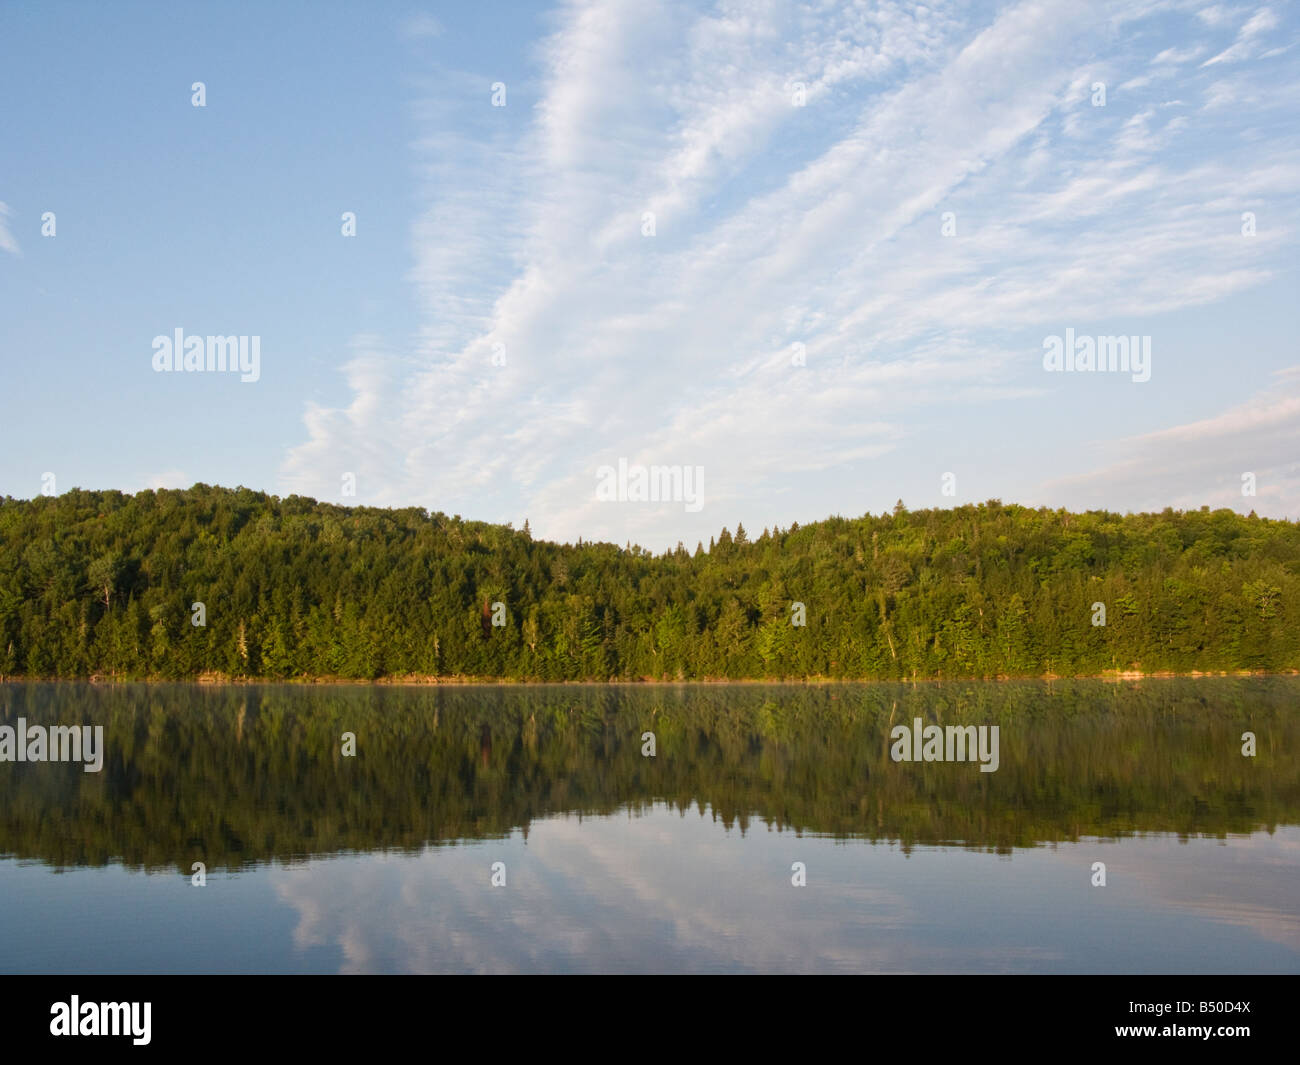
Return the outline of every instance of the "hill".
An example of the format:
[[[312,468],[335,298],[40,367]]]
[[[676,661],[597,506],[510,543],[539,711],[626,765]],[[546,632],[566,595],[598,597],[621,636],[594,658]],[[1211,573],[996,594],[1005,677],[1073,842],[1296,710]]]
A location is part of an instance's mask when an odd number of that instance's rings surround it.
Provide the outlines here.
[[[654,553],[602,543],[558,544],[534,540],[529,532],[413,509],[356,508],[199,484],[181,491],[71,491],[56,497],[0,501],[0,674],[188,678],[211,673],[229,676],[379,678],[405,675],[560,680],[823,677],[857,679],[1097,674],[1111,669],[1173,672],[1300,669],[1300,525],[1225,510],[1126,515],[1027,508],[998,502],[843,519],[750,534],[723,529],[709,551]]]

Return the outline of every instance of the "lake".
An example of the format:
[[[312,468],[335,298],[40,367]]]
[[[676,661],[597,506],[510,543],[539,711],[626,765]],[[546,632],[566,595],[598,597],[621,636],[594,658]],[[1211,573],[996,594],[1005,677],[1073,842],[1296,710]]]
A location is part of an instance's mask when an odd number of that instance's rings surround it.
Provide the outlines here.
[[[0,684],[0,727],[102,726],[102,765],[92,773],[82,761],[0,761],[0,970],[7,973],[610,972],[1300,973],[1300,677],[1236,677],[1129,681],[957,682],[916,684],[448,687],[39,683]],[[997,729],[997,771],[974,760],[894,760],[895,728],[936,725]]]

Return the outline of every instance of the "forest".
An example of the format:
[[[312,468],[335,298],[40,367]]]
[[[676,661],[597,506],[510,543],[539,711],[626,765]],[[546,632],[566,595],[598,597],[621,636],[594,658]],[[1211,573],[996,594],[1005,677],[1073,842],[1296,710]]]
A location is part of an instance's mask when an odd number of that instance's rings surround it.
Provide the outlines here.
[[[1226,510],[1125,514],[1028,508],[996,501],[911,512],[900,501],[892,512],[750,531],[724,528],[708,544],[656,554],[633,545],[534,541],[530,531],[422,510],[355,507],[200,484],[189,489],[124,492],[73,490],[58,496],[0,500],[0,675],[36,678],[493,678],[506,680],[899,679],[1098,675],[1106,672],[1293,671],[1300,661],[1300,525]]]

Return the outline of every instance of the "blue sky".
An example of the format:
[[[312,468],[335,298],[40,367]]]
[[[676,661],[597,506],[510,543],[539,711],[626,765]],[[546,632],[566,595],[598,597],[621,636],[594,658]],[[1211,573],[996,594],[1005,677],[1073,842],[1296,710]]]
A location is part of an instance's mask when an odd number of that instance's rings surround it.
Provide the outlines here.
[[[1300,15],[1295,4],[1013,2],[1004,4],[630,3],[556,5],[110,5],[10,2],[0,9],[0,412],[0,493],[31,498],[52,471],[57,489],[179,487],[202,481],[352,503],[406,505],[531,526],[538,536],[689,545],[741,520],[751,530],[831,515],[987,500],[1122,510],[1215,506],[1300,518],[1300,120]],[[260,336],[260,377],[153,371],[153,337],[184,333]],[[1150,375],[1045,371],[1044,340],[1070,329],[1078,336],[1150,336]],[[703,505],[599,501],[597,469],[618,463],[703,467]],[[342,236],[342,212],[356,212],[356,237]],[[206,107],[191,106],[193,82],[205,83]],[[1255,474],[1256,496],[1242,496],[1242,474]]]

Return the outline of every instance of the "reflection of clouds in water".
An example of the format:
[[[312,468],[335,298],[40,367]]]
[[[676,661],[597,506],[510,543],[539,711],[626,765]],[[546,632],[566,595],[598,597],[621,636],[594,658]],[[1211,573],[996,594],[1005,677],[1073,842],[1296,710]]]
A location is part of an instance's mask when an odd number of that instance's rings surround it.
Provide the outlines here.
[[[534,822],[526,845],[521,837],[435,847],[415,856],[384,854],[328,860],[270,872],[278,895],[300,915],[294,938],[297,949],[332,944],[342,953],[342,972],[903,971],[1036,971],[1096,965],[1097,941],[1113,942],[1154,908],[1245,927],[1271,941],[1297,947],[1297,923],[1285,897],[1294,877],[1284,872],[1257,884],[1260,865],[1294,870],[1300,856],[1300,832],[1290,830],[1229,844],[1150,837],[1100,847],[1093,841],[1016,852],[1012,859],[959,848],[918,848],[905,860],[896,845],[847,842],[776,832],[728,832],[711,818],[659,808],[634,817],[558,818]],[[1103,908],[1079,879],[1096,855],[1107,861],[1111,879]],[[797,860],[808,864],[808,888],[792,888],[789,865]],[[508,887],[490,887],[490,866],[500,859],[508,864]]]
[[[1128,871],[1156,902],[1218,921],[1250,929],[1264,939],[1300,952],[1300,915],[1297,911],[1296,885],[1300,870],[1300,828],[1279,828],[1272,835],[1258,834],[1250,838],[1249,849],[1240,845],[1244,837],[1234,836],[1225,841],[1197,840],[1185,844],[1174,838],[1148,838],[1142,850],[1134,852]],[[1267,876],[1261,876],[1261,865],[1270,868]],[[1112,876],[1118,864],[1107,872]]]
[[[294,944],[297,949],[304,950],[310,947],[324,945],[328,941],[329,930],[326,924],[326,913],[320,901],[306,896],[298,896],[294,901],[299,913],[299,920],[294,932]],[[283,897],[283,890],[277,892]]]
[[[862,858],[897,860],[896,851],[777,833],[727,833],[712,819],[660,809],[639,818],[562,818],[534,823],[527,846],[520,838],[430,849],[415,858],[386,855],[318,862],[271,872],[278,895],[300,913],[294,943],[300,950],[331,938],[343,953],[342,971],[637,971],[903,969],[922,960],[936,963],[953,955],[951,946],[916,944],[898,934],[918,923],[919,917],[901,893],[872,885],[863,875]],[[795,890],[790,883],[790,862],[807,862],[810,887]],[[490,864],[498,859],[508,863],[508,887],[489,887]]]

